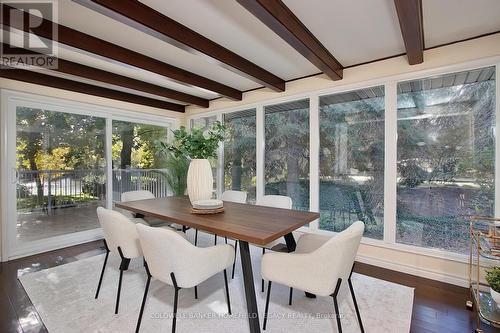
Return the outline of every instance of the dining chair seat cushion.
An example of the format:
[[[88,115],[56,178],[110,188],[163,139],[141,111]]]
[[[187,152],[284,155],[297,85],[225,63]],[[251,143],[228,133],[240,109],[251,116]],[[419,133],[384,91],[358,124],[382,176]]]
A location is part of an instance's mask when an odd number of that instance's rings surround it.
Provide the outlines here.
[[[349,277],[350,273],[364,229],[364,222],[358,221],[345,230],[328,239],[321,235],[305,235],[299,238],[296,251],[291,253],[284,253],[274,252],[264,254],[262,261],[262,276],[265,280],[272,281],[321,296],[328,296],[332,294],[339,278],[346,282]],[[346,291],[345,282],[342,286],[342,295]]]
[[[179,224],[169,222],[164,220],[146,216],[142,218],[147,224],[153,227],[163,226],[167,225],[174,229],[178,230],[182,230],[183,226]]]

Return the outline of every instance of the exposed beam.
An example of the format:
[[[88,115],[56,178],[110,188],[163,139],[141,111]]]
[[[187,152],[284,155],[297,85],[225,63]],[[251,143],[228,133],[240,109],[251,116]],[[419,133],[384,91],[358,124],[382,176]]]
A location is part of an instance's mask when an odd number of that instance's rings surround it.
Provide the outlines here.
[[[106,71],[58,58],[58,64],[57,71],[89,79],[123,87],[140,91],[187,103],[196,105],[207,108],[209,105],[209,100],[156,85],[146,82]]]
[[[132,89],[180,101],[205,107],[209,107],[209,100],[174,90],[117,74],[92,67],[72,62],[59,58],[57,60],[58,65],[57,68],[49,68],[52,70],[97,81]],[[26,49],[22,49],[22,54],[36,54],[38,53]],[[2,43],[2,46],[7,45]]]
[[[102,14],[110,17],[138,30],[158,38],[170,44],[192,53],[208,57],[212,61],[223,67],[269,88],[280,92],[285,90],[285,81],[277,76],[260,67],[248,60],[209,39],[159,12],[149,7],[138,1],[132,0],[72,0]]]
[[[185,106],[169,102],[141,96],[84,83],[48,75],[33,71],[21,69],[13,69],[0,69],[0,77],[56,88],[96,96],[108,98],[158,108],[179,112],[185,112]]]
[[[423,31],[422,8],[421,0],[394,0],[395,5],[404,42],[406,50],[408,61],[410,65],[418,64],[423,62],[423,50],[424,46]]]
[[[342,79],[343,71],[343,67],[326,48],[307,28],[281,0],[237,0],[241,5],[266,25],[325,74],[334,80],[338,80]]]
[[[37,28],[31,28],[31,31],[38,36],[48,39],[52,39],[52,26],[58,31],[57,42],[110,59],[152,72],[159,74],[186,85],[198,87],[215,92],[234,100],[241,100],[242,96],[242,92],[236,89],[171,65],[120,46],[78,31],[62,25],[57,24],[45,19],[42,22]],[[23,25],[23,20],[9,20],[9,9],[14,9],[3,3],[3,11],[2,24],[20,30],[27,32],[29,31],[28,26]],[[30,18],[37,18],[28,12],[23,12],[25,23]],[[19,17],[16,14],[13,18]]]

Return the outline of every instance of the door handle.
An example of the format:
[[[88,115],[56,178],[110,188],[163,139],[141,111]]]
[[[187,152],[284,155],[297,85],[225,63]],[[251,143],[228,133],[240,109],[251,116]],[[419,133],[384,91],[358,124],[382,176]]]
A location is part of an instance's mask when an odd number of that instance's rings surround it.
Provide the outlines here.
[[[16,183],[18,182],[19,178],[19,170],[18,172],[17,168],[12,168],[11,173],[11,182],[15,184]]]

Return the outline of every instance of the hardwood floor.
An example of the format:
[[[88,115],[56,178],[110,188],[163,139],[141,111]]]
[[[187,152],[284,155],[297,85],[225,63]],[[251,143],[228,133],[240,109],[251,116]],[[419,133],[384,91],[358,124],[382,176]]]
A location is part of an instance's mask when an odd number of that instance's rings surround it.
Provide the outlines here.
[[[468,294],[467,289],[365,264],[357,263],[354,271],[367,275],[415,288],[415,295],[411,329],[411,333],[427,333],[431,332],[456,333],[474,332],[475,324],[473,313],[465,309],[465,304]],[[36,271],[93,256],[104,252],[101,241],[97,241],[63,249],[57,250],[0,264],[0,332],[4,333],[13,332],[48,332],[40,317],[17,278],[21,275],[29,272]],[[485,332],[500,332],[500,330],[482,325]]]

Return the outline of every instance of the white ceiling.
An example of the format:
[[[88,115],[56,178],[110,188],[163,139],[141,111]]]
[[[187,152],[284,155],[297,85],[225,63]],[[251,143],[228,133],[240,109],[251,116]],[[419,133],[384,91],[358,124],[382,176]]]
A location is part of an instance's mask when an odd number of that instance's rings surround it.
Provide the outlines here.
[[[145,55],[197,74],[228,85],[240,90],[245,90],[254,88],[260,85],[241,76],[207,61],[200,57],[180,49],[110,18],[69,0],[63,0],[59,2],[59,23],[77,30],[143,54]]]
[[[145,4],[225,47],[285,80],[290,80],[318,73],[318,69],[234,0],[140,0]],[[403,53],[405,49],[393,0],[282,0],[286,4],[343,66],[350,66]],[[80,31],[116,44],[243,91],[260,87],[260,85],[212,62],[207,58],[183,50],[69,0],[59,0],[59,23]],[[431,47],[500,30],[500,0],[423,0],[424,46]],[[62,45],[58,52],[61,58],[205,98],[210,99],[218,97],[217,93],[179,83],[159,75]],[[129,91],[108,85],[97,84],[118,90]],[[146,94],[132,91],[141,95]]]
[[[266,26],[235,1],[231,0],[170,0],[166,1],[150,0],[141,0],[141,2],[212,40],[285,80],[289,80],[320,72],[317,68],[308,61]]]
[[[500,31],[500,0],[423,0],[423,21],[425,41],[425,47],[432,47],[477,36],[488,33]]]
[[[322,1],[285,0],[283,1],[343,66],[348,66],[403,53],[405,49],[393,0],[366,0],[358,1],[346,0]]]

